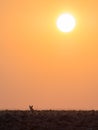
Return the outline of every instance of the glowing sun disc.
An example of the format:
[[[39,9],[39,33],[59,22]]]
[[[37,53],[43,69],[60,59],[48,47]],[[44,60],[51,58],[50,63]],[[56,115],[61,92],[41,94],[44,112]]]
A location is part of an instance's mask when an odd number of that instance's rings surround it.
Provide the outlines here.
[[[57,26],[60,31],[65,32],[70,32],[75,28],[76,22],[74,17],[70,14],[63,14],[59,16],[57,20]]]

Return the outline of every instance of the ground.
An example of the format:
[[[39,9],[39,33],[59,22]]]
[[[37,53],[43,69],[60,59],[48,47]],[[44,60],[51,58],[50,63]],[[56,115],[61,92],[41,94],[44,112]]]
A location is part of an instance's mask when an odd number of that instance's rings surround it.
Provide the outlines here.
[[[73,110],[67,111],[63,111],[45,110],[37,111],[39,110],[34,110],[34,112],[29,111],[15,110],[3,110],[5,111],[0,111],[0,130],[98,130],[98,111],[93,111],[95,110],[89,111],[77,111]]]

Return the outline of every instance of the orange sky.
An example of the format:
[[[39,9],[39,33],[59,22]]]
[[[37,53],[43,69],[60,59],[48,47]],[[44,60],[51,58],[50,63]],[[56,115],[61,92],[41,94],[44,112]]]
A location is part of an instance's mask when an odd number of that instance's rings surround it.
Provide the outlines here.
[[[34,105],[34,109],[98,109],[98,51],[98,6],[98,2],[95,0],[88,1],[82,0],[48,0],[50,1],[43,0],[39,0],[34,1],[30,0],[18,0],[14,2],[13,0],[6,0],[4,1],[0,1],[0,109],[28,109],[28,105]],[[59,15],[67,12],[71,13],[76,19],[77,23],[76,28],[72,32],[68,33],[63,33],[58,30],[56,26],[56,21]]]

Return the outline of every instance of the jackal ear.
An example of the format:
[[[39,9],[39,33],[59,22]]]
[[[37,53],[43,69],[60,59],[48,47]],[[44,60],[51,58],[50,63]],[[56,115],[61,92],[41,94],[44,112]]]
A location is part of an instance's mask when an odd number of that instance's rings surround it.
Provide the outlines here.
[[[33,104],[32,106],[30,105],[29,105],[29,108],[33,108]]]

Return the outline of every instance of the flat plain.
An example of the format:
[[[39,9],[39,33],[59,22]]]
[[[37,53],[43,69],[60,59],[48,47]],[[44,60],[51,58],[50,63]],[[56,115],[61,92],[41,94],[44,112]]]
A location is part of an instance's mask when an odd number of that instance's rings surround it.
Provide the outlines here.
[[[28,110],[1,110],[0,113],[0,130],[98,130],[98,111],[93,110],[87,111],[77,110],[79,111],[73,110],[35,110],[32,112]]]

